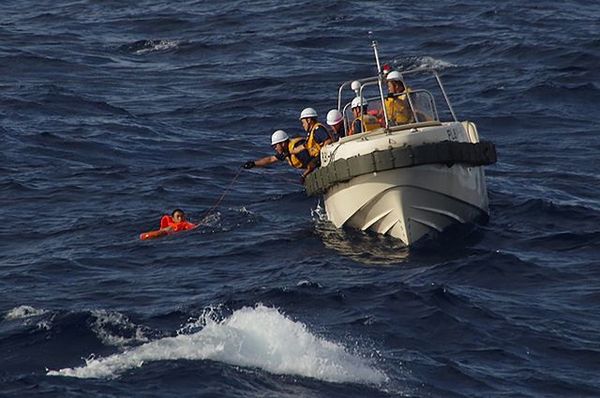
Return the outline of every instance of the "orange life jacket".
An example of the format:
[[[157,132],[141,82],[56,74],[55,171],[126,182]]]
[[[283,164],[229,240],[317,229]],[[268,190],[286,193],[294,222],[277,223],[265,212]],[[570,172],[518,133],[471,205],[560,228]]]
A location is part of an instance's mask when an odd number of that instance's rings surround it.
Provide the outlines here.
[[[153,239],[168,235],[172,233],[194,229],[198,225],[185,221],[177,223],[173,220],[171,216],[166,215],[161,218],[160,229],[158,230],[151,231],[140,234],[140,240],[146,240]],[[171,227],[171,230],[165,230],[165,228]]]
[[[167,215],[161,217],[160,228],[172,227],[171,232],[177,232],[194,229],[198,226],[187,221],[175,222],[171,216]]]

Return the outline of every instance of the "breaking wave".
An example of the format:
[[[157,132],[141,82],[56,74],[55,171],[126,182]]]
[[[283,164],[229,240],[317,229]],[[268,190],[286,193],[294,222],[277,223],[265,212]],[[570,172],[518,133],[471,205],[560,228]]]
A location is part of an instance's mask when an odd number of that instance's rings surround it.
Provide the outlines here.
[[[394,69],[405,70],[416,68],[432,68],[438,70],[442,70],[455,67],[458,65],[443,60],[434,58],[430,56],[409,56],[407,57],[401,57],[393,59],[391,63]]]
[[[7,320],[12,320],[23,319],[37,316],[45,314],[48,311],[41,309],[37,309],[31,306],[26,305],[22,305],[9,310],[6,314],[4,318]]]
[[[91,326],[92,330],[105,345],[118,346],[130,345],[134,343],[144,343],[149,341],[145,334],[144,327],[133,324],[125,315],[117,312],[111,312],[103,310],[94,310],[91,314],[94,320]]]
[[[386,375],[372,366],[367,359],[348,353],[342,345],[328,341],[309,332],[304,324],[292,320],[273,308],[258,305],[254,308],[246,307],[236,311],[228,317],[220,321],[213,320],[214,315],[210,310],[194,323],[205,325],[198,331],[191,334],[180,334],[176,336],[159,339],[108,357],[87,359],[84,366],[50,371],[46,374],[53,376],[67,376],[81,378],[113,378],[130,369],[142,367],[146,362],[169,360],[212,360],[234,365],[260,368],[271,373],[303,376],[338,383],[350,382],[366,384],[379,384],[388,380]]]
[[[176,40],[140,40],[133,43],[125,45],[121,47],[125,51],[137,55],[143,55],[148,53],[157,52],[163,52],[178,48],[180,42]]]

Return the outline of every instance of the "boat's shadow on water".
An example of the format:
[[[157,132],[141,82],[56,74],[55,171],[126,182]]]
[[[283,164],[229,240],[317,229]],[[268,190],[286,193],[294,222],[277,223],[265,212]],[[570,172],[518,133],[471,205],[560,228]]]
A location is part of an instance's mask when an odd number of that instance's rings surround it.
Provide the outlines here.
[[[398,265],[407,266],[412,265],[416,266],[463,257],[476,251],[475,247],[484,237],[483,228],[476,224],[460,224],[451,226],[441,233],[424,238],[415,245],[409,248],[399,239],[370,232],[365,232],[350,228],[337,228],[328,221],[318,220],[315,225],[315,232],[327,248],[334,250],[343,256],[365,265],[388,266],[394,266]]]

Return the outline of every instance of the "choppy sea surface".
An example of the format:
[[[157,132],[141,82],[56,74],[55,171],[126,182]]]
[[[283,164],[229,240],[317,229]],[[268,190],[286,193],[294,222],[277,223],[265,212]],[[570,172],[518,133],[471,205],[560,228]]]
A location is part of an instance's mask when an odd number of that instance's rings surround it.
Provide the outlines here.
[[[493,1],[231,1],[10,1],[0,4],[0,395],[8,397],[68,396],[245,397],[588,397],[600,396],[600,88],[600,3],[584,1],[499,2]],[[491,213],[488,223],[408,251],[395,240],[351,230],[338,230],[319,217],[321,203],[305,195],[296,171],[283,164],[267,169],[244,170],[231,185],[244,161],[270,154],[269,137],[275,128],[301,135],[298,112],[310,105],[323,115],[334,106],[340,82],[375,74],[369,30],[379,43],[382,59],[398,67],[437,66],[459,119],[476,122],[481,136],[496,143],[500,162],[486,169]],[[157,228],[161,215],[181,206],[192,220],[206,223],[196,231],[153,241],[139,241],[139,233]],[[229,186],[229,190],[217,210],[207,213]]]

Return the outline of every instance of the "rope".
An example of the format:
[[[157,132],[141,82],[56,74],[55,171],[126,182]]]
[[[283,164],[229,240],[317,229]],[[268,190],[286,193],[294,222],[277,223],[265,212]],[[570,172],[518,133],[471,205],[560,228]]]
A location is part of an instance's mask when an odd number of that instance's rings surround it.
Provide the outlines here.
[[[201,223],[213,212],[218,208],[220,204],[223,200],[233,185],[236,181],[243,170],[244,169],[240,168],[236,174],[233,178],[220,197],[213,206],[208,209],[203,215],[200,222]]]
[[[200,220],[201,225],[207,217],[217,209],[233,185],[237,180],[243,170],[244,169],[240,168],[229,184],[214,205],[210,207],[207,211],[204,212]],[[294,184],[303,186],[298,179],[292,179],[284,177],[285,178],[281,178],[286,181]]]

